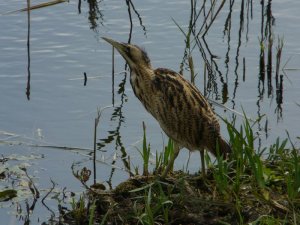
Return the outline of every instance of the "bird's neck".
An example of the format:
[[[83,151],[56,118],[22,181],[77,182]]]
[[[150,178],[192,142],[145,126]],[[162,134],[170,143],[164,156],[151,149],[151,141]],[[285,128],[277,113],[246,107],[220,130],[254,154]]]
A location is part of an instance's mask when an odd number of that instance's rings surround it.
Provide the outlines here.
[[[135,94],[139,99],[141,95],[141,94],[148,89],[152,78],[154,75],[154,73],[152,69],[151,68],[141,67],[131,68],[130,81],[131,85]]]
[[[137,67],[131,68],[130,78],[132,82],[140,82],[144,83],[151,79],[152,78],[154,74],[153,69],[148,67],[142,66],[141,67]]]

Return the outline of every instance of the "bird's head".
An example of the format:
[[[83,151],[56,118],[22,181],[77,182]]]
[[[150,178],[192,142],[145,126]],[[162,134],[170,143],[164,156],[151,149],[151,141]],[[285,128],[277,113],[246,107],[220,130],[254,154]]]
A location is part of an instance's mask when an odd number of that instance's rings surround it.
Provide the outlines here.
[[[109,38],[103,37],[101,37],[119,51],[118,52],[123,56],[123,57],[129,65],[130,69],[135,69],[138,67],[142,67],[151,68],[151,64],[147,54],[144,49],[140,48],[139,46],[126,43],[123,43],[115,41]]]

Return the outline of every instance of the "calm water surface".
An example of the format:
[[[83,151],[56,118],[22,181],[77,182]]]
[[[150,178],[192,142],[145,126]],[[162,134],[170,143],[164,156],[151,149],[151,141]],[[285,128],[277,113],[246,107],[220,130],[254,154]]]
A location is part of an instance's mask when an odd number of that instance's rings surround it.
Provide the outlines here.
[[[98,145],[101,149],[98,154],[99,160],[106,162],[97,164],[97,181],[102,182],[110,181],[113,186],[128,177],[128,173],[122,170],[124,166],[120,156],[130,155],[132,165],[141,167],[141,158],[136,148],[140,148],[142,135],[142,121],[147,125],[147,136],[154,154],[162,149],[163,142],[167,141],[158,124],[145,110],[134,96],[128,80],[129,74],[124,61],[116,52],[115,57],[115,71],[114,86],[112,90],[112,48],[100,38],[106,36],[121,41],[134,43],[145,47],[152,61],[153,67],[167,67],[179,72],[185,49],[185,38],[172,19],[174,19],[187,33],[190,16],[190,1],[173,0],[169,1],[150,0],[152,1],[132,1],[137,12],[130,6],[132,27],[126,1],[100,1],[97,8],[92,12],[86,0],[81,2],[81,14],[78,10],[78,1],[73,1],[31,11],[30,18],[30,60],[28,60],[27,37],[28,33],[27,12],[20,12],[1,15],[0,26],[0,150],[2,155],[10,160],[2,163],[1,171],[14,165],[21,165],[25,166],[43,198],[52,185],[50,179],[57,183],[55,191],[60,192],[66,186],[66,192],[81,190],[81,185],[72,174],[71,165],[76,164],[75,169],[80,169],[85,166],[92,169],[89,149],[93,149],[94,122],[98,109],[114,104],[114,107],[107,108],[101,115],[97,138]],[[261,15],[261,4],[253,3],[251,16],[249,1],[244,1],[244,15],[241,17],[241,3],[234,3],[231,8],[228,1],[207,33],[202,55],[197,45],[192,53],[197,75],[195,82],[201,91],[206,93],[208,97],[230,108],[240,112],[244,110],[248,117],[255,119],[260,116],[266,115],[254,129],[260,135],[256,146],[261,149],[271,144],[278,136],[285,138],[287,129],[293,141],[299,136],[300,90],[300,46],[299,42],[300,34],[300,1],[273,1],[271,7],[273,18],[272,28],[273,40],[272,65],[272,77],[268,87],[267,74],[264,83],[260,81],[260,63]],[[283,75],[282,103],[276,91],[275,73],[277,37],[284,38],[284,44],[279,75]],[[24,224],[24,217],[15,216],[18,202],[6,202],[0,212],[1,221],[5,224]],[[47,220],[51,214],[39,201],[30,218],[32,225]],[[16,0],[5,0],[0,2],[0,12],[5,13],[26,7],[26,1]],[[188,169],[193,172],[199,170],[199,154],[193,153]],[[203,77],[204,57],[211,66],[212,72],[205,86]],[[188,151],[183,151],[176,162],[177,170],[185,167],[188,157]],[[20,189],[21,183],[12,184],[7,178],[0,184],[2,189],[16,187]],[[84,150],[71,151],[60,148],[32,147],[31,145],[84,148]],[[216,106],[216,112],[229,119],[233,117],[232,113]],[[268,37],[263,33],[266,65],[268,56]],[[18,200],[24,212],[26,199],[31,205],[32,199],[25,197]],[[48,200],[49,208],[56,212],[57,202]],[[186,62],[183,67],[185,76],[189,79],[189,72]],[[22,160],[21,156],[31,157],[35,160]],[[112,167],[105,163],[119,167],[111,174]],[[26,93],[30,73],[30,92]],[[202,17],[196,26],[196,30],[200,29]],[[84,87],[84,72],[87,76],[87,83]],[[223,31],[227,20],[228,29]],[[267,19],[264,15],[264,30]],[[32,1],[33,5],[43,1]],[[223,123],[222,132],[226,134]]]

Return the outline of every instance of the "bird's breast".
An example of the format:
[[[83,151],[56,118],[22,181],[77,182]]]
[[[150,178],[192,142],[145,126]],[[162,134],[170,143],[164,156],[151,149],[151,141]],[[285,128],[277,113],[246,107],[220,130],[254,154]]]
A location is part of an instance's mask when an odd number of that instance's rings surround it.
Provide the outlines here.
[[[159,123],[161,127],[167,135],[182,146],[192,150],[201,149],[205,146],[209,146],[215,143],[215,137],[218,137],[220,132],[218,120],[206,99],[202,95],[197,88],[184,79],[182,76],[172,71],[165,69],[158,69],[154,71],[140,70],[131,70],[130,80],[134,93],[144,106]]]
[[[147,73],[143,70],[131,70],[130,78],[130,82],[135,95],[141,102],[143,104],[147,111],[151,112],[152,98],[151,99],[152,94],[150,88],[150,80],[151,74],[149,73]]]

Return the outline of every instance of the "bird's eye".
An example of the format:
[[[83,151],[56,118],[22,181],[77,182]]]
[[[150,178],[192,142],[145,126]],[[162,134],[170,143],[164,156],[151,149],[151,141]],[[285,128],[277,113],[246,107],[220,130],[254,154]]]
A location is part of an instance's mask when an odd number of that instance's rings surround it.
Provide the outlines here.
[[[126,48],[126,52],[129,53],[130,53],[130,47],[128,45]]]
[[[132,55],[132,47],[131,49],[128,45],[126,48],[126,52],[129,57],[132,57],[133,53]]]

